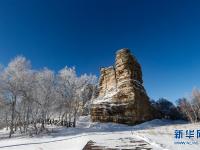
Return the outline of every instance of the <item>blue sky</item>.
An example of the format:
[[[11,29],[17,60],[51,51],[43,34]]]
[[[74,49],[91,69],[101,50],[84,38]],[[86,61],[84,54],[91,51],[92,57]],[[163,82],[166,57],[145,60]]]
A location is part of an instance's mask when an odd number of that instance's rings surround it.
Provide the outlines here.
[[[156,99],[160,97],[165,97],[173,101],[181,97],[188,95],[194,87],[200,87],[200,71],[199,67],[200,63],[200,2],[192,0],[161,0],[101,0],[97,1],[91,0],[75,0],[71,1],[67,0],[2,0],[0,3],[0,63],[6,65],[11,59],[17,55],[23,55],[31,60],[33,68],[37,69],[47,67],[57,71],[65,66],[75,66],[77,70],[78,74],[89,73],[99,75],[99,68],[102,66],[108,66],[114,64],[115,55],[115,51],[123,47],[130,48],[133,53],[138,59],[142,66],[144,82],[145,86],[150,97]]]

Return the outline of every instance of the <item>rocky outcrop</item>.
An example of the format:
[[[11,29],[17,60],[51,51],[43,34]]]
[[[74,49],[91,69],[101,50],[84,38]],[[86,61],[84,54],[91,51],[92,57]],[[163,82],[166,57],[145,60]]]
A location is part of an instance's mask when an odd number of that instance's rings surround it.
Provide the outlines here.
[[[149,99],[143,86],[142,73],[140,64],[137,61],[135,57],[131,54],[129,49],[122,49],[116,52],[116,56],[115,65],[107,68],[101,68],[101,73],[99,81],[99,94],[97,98],[93,100],[91,108],[91,117],[92,121],[107,122],[112,122],[128,124],[134,124],[148,120],[154,119],[154,111],[150,104]]]

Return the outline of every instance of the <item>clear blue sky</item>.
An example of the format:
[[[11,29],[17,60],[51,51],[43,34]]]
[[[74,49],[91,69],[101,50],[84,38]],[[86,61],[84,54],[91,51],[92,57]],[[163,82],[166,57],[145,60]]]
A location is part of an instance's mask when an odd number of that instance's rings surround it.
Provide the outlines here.
[[[200,2],[192,0],[104,0],[34,0],[0,0],[0,63],[5,65],[16,55],[21,54],[31,60],[34,68],[43,68],[45,66],[57,71],[65,66],[76,66],[78,74],[87,73],[92,73],[98,75],[100,66],[108,66],[114,63],[115,51],[124,47],[130,48],[134,54],[138,59],[142,66],[145,86],[150,97],[156,99],[163,97],[169,98],[172,102],[176,100],[180,97],[185,96],[195,87],[200,87]]]

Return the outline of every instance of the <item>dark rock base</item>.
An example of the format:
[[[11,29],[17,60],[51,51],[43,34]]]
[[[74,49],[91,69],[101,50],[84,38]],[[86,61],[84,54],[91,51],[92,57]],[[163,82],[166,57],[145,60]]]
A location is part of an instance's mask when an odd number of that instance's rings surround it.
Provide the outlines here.
[[[103,103],[99,104],[96,104],[91,107],[91,118],[93,122],[111,122],[125,124],[132,125],[144,122],[153,119],[152,113],[146,113],[147,110],[144,110],[140,109],[137,113],[136,105],[132,103],[114,104],[116,103]],[[149,109],[148,111],[150,111]]]

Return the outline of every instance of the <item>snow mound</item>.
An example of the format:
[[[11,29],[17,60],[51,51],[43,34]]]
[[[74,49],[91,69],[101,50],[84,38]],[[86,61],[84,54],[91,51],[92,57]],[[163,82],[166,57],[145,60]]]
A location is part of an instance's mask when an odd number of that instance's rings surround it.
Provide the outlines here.
[[[131,126],[126,125],[122,124],[112,123],[103,123],[95,122],[90,124],[89,128],[105,130],[109,130],[109,129],[113,131],[114,130],[131,129],[146,129],[155,127],[160,126],[164,126],[176,124],[182,124],[187,123],[187,122],[180,120],[176,121],[165,119],[156,119],[149,121],[139,124]]]
[[[179,120],[173,121],[175,120],[163,119],[153,119],[155,120],[148,121],[134,126],[133,125],[134,129],[147,129],[156,127],[161,126],[165,126],[175,124],[183,124],[187,122],[185,121]]]

